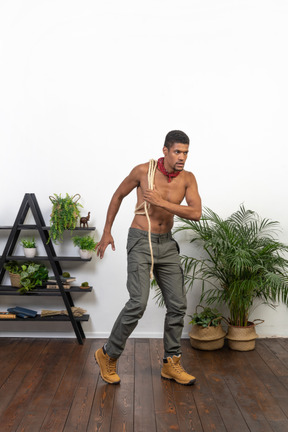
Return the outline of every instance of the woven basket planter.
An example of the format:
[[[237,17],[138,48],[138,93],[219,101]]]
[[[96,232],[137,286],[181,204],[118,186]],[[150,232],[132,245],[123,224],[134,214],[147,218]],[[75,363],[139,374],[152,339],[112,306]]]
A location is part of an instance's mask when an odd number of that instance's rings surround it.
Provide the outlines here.
[[[255,348],[256,339],[258,336],[255,329],[255,321],[260,321],[259,325],[264,320],[254,320],[254,322],[248,322],[248,326],[243,327],[239,326],[235,326],[229,325],[228,327],[228,331],[227,335],[228,345],[230,349],[238,351],[247,351],[254,350]]]
[[[193,325],[191,330],[189,334],[190,339],[190,343],[193,348],[201,350],[208,350],[208,351],[220,349],[223,347],[224,343],[225,336],[226,334],[222,327],[220,323],[217,327],[213,326],[204,327],[197,325]]]
[[[9,275],[12,287],[13,286],[19,288],[21,287],[20,278],[20,274],[13,274],[9,272]]]

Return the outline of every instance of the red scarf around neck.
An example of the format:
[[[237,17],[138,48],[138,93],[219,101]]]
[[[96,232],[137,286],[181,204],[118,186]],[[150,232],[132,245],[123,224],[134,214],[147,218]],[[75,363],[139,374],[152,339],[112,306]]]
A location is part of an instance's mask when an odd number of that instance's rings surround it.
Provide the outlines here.
[[[164,157],[162,157],[158,159],[158,164],[157,166],[160,171],[166,176],[168,177],[168,182],[171,182],[171,178],[173,178],[177,177],[180,173],[182,171],[177,171],[170,173],[168,173],[164,166]]]

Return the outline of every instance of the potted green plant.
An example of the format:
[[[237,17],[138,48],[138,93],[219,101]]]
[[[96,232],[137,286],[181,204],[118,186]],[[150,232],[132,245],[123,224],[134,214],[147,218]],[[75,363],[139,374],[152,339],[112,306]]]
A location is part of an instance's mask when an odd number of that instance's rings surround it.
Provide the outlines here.
[[[10,278],[12,286],[19,288],[19,293],[24,294],[33,289],[37,286],[42,286],[42,283],[47,281],[48,277],[48,269],[44,265],[31,262],[20,264],[15,261],[10,261],[3,266],[9,273]]]
[[[223,346],[226,333],[223,329],[221,325],[222,316],[217,309],[213,309],[207,306],[198,305],[194,314],[189,316],[192,318],[189,324],[192,324],[192,328],[189,334],[191,346],[196,349],[205,350],[212,350],[221,349]],[[198,310],[200,306],[203,309],[199,312]]]
[[[46,282],[48,278],[48,269],[46,266],[32,262],[24,263],[21,267],[20,280],[21,286],[18,291],[22,294],[24,294],[38,286],[42,286],[43,282]]]
[[[10,261],[4,264],[4,268],[8,271],[12,287],[13,286],[19,288],[21,287],[20,279],[20,275],[22,271],[22,269],[20,265],[15,261]]]
[[[55,194],[49,197],[53,205],[52,208],[52,212],[50,216],[50,221],[49,242],[52,238],[55,244],[63,241],[63,234],[65,230],[69,230],[73,231],[76,227],[78,219],[80,216],[80,208],[82,205],[77,201],[80,199],[80,195],[78,194],[71,196],[66,193],[65,197]]]
[[[72,238],[74,246],[79,247],[79,253],[81,258],[84,259],[89,259],[92,257],[92,253],[95,252],[95,248],[97,244],[97,242],[95,242],[94,238],[90,236],[76,236]]]
[[[36,243],[34,239],[34,237],[31,241],[31,239],[23,239],[21,240],[21,244],[23,247],[24,255],[28,258],[33,258],[36,254]]]
[[[205,301],[207,305],[215,304],[225,304],[229,310],[229,327],[227,337],[230,341],[232,329],[234,341],[238,339],[243,343],[244,332],[248,331],[248,344],[240,346],[238,350],[249,350],[254,348],[256,335],[255,324],[249,320],[249,316],[256,299],[273,308],[278,300],[288,305],[288,280],[287,276],[288,262],[284,254],[288,252],[288,246],[279,241],[276,234],[279,229],[279,222],[260,218],[256,212],[246,209],[242,204],[239,210],[226,219],[223,219],[209,208],[205,209],[199,222],[181,219],[182,224],[176,228],[175,232],[188,231],[192,234],[191,243],[197,242],[202,248],[204,255],[201,259],[186,256],[182,256],[186,283],[189,289],[197,279],[202,281],[202,291],[201,302]],[[233,332],[240,328],[241,336],[237,337]],[[233,349],[238,349],[234,344]]]

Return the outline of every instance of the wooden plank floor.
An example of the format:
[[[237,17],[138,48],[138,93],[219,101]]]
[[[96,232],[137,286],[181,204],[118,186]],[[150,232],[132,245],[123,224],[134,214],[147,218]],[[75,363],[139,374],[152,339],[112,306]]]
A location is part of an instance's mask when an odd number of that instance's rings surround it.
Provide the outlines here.
[[[191,348],[189,340],[182,341],[184,367],[197,377],[195,386],[186,387],[160,378],[163,348],[162,341],[157,339],[130,339],[120,360],[118,372],[122,379],[121,384],[117,386],[107,385],[100,379],[98,367],[95,363],[94,353],[104,342],[99,339],[87,339],[82,347],[73,339],[36,339],[0,338],[0,432],[7,432],[95,432],[157,432],[177,431],[218,432],[288,432],[288,339],[257,339],[255,350],[245,353],[232,351],[225,347],[221,350],[210,352],[198,351]]]

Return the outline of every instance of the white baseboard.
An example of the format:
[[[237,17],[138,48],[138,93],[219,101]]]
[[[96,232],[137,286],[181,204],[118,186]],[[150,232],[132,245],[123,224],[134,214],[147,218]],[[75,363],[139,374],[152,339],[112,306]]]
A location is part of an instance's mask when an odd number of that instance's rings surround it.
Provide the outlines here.
[[[34,338],[76,338],[74,331],[68,332],[63,332],[55,331],[51,332],[43,331],[44,332],[32,330],[32,331],[21,332],[17,331],[1,332],[1,337]],[[159,339],[163,338],[163,332],[149,332],[145,333],[135,331],[129,338],[138,338]],[[86,338],[89,339],[108,339],[110,332],[85,332]],[[271,333],[263,332],[262,334],[257,333],[259,338],[280,338],[282,337],[287,338],[287,332],[280,334]],[[182,335],[182,339],[189,339],[189,333],[184,331]]]

